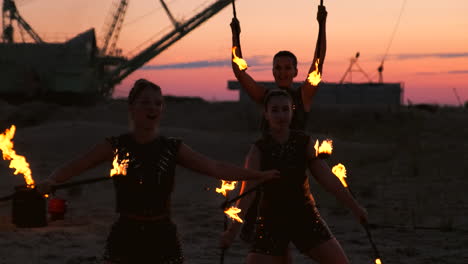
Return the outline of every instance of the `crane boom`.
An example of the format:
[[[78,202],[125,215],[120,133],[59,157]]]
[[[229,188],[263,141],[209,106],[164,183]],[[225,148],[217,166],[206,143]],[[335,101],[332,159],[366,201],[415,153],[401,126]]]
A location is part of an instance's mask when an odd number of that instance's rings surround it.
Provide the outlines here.
[[[114,1],[115,11],[111,13],[111,21],[107,24],[107,28],[104,30],[105,34],[103,38],[103,44],[101,50],[101,54],[105,55],[106,54],[111,54],[115,51],[116,45],[120,32],[126,12],[128,4],[128,0],[115,0],[120,1],[118,5]]]
[[[135,56],[119,66],[113,71],[108,74],[104,79],[103,90],[109,94],[112,93],[114,85],[118,83],[133,72],[142,66],[151,59],[156,56],[204,22],[220,11],[232,2],[232,0],[218,0],[183,23],[180,23],[178,27],[177,26],[171,31],[165,35],[159,40],[152,44]]]

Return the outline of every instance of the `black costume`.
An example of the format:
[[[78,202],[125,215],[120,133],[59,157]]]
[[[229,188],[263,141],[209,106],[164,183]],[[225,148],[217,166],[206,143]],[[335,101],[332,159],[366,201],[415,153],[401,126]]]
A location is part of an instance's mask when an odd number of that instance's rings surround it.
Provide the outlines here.
[[[258,195],[259,199],[257,226],[253,239],[252,252],[271,255],[281,256],[286,254],[289,242],[293,242],[300,251],[304,252],[332,238],[331,233],[319,214],[309,187],[309,181],[306,171],[308,167],[307,152],[311,151],[308,147],[310,137],[303,132],[291,129],[288,141],[282,144],[275,141],[270,135],[266,134],[254,144],[260,150],[260,162],[261,170],[267,170],[276,169],[280,171],[281,178],[272,181],[265,185]]]
[[[130,134],[124,134],[117,137],[112,137],[108,139],[112,146],[116,150],[119,162],[125,159],[129,159],[126,175],[118,175],[113,178],[116,192],[116,211],[121,215],[113,225],[107,241],[104,258],[115,263],[155,263],[162,264],[183,263],[183,257],[176,227],[171,220],[170,204],[171,196],[174,186],[174,176],[176,164],[176,157],[181,141],[177,139],[160,136],[151,142],[144,144],[137,143]]]
[[[308,112],[305,111],[302,96],[302,87],[300,87],[296,89],[281,89],[288,93],[291,97],[292,101],[293,114],[292,119],[290,125],[290,129],[294,130],[298,130],[305,131],[308,118]],[[258,194],[256,195],[251,205],[248,209],[245,217],[245,221],[242,228],[241,233],[241,239],[247,242],[250,242],[252,238],[254,227],[255,229],[255,221],[257,214],[257,208],[259,200]],[[262,116],[261,125],[261,130],[263,135],[266,136],[269,132],[269,128],[267,120]],[[270,92],[268,89],[265,93],[265,95]]]

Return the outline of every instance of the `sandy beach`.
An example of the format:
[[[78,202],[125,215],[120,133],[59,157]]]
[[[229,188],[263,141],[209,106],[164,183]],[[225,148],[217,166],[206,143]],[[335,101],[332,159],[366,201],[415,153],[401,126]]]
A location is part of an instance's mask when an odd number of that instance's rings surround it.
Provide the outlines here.
[[[357,198],[368,210],[373,238],[382,256],[382,264],[410,263],[414,264],[441,263],[468,263],[468,196],[466,190],[468,183],[468,109],[443,107],[434,112],[413,108],[340,106],[324,107],[313,106],[307,132],[318,138],[331,138],[334,142],[334,153],[327,161],[330,167],[340,163],[347,167],[348,181]],[[57,191],[55,196],[68,200],[68,209],[64,220],[49,221],[47,227],[33,228],[19,228],[11,223],[11,201],[0,202],[0,264],[56,264],[99,263],[110,227],[115,219],[113,186],[111,180],[98,183]],[[35,182],[46,178],[58,165],[78,155],[106,137],[123,133],[127,130],[126,102],[118,100],[111,100],[91,106],[63,106],[50,103],[37,102],[15,105],[0,101],[0,128],[2,132],[13,124],[18,127],[14,140],[16,153],[25,156],[30,164]],[[210,103],[199,100],[174,100],[168,100],[162,123],[162,134],[182,138],[184,142],[203,154],[241,165],[250,146],[259,135],[255,118],[248,119],[241,106],[233,102]],[[200,264],[219,263],[218,241],[223,227],[223,214],[219,207],[224,198],[213,190],[221,183],[178,166],[176,176],[176,187],[173,196],[173,219],[178,226],[187,263]],[[323,217],[353,263],[373,263],[373,252],[365,232],[348,211],[311,178],[311,189]],[[0,197],[12,193],[16,185],[25,184],[22,176],[13,174],[8,161],[0,160]],[[226,252],[225,264],[243,264],[249,248],[239,240]],[[108,175],[111,164],[94,169],[73,179],[78,180]],[[294,250],[294,263],[312,263]]]

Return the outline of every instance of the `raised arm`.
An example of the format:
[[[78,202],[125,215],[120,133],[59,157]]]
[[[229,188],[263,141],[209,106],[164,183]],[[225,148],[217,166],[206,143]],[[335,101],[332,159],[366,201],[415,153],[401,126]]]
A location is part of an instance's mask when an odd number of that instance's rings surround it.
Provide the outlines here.
[[[97,144],[86,152],[79,156],[67,162],[63,165],[59,167],[51,174],[47,180],[43,182],[38,184],[38,188],[39,192],[44,193],[49,193],[53,185],[64,182],[73,177],[78,175],[87,170],[97,166],[103,162],[108,161],[112,161],[113,155],[113,151],[110,143],[106,141]]]
[[[217,179],[221,179],[229,181],[250,180],[266,180],[279,177],[279,171],[266,171],[264,172],[246,169],[233,165],[229,163],[215,160],[209,158],[193,150],[188,146],[182,142],[177,155],[177,160],[180,165],[194,171]]]
[[[229,247],[237,235],[241,227],[242,223],[236,221],[231,224],[227,230],[223,235],[221,239],[221,247],[225,248]],[[245,164],[245,167],[249,169],[258,170],[260,169],[260,157],[258,149],[253,145],[247,156]],[[237,208],[242,209],[238,215],[241,219],[245,219],[245,216],[255,196],[255,193],[250,193],[237,201],[236,206]],[[257,181],[243,181],[241,187],[239,194],[240,195],[246,191],[249,190],[260,183]]]
[[[240,70],[237,64],[232,61],[234,55],[231,51],[231,58],[232,68],[237,80],[239,81],[242,87],[253,100],[259,104],[263,103],[263,99],[265,91],[265,88],[257,83],[245,70]],[[242,58],[242,53],[240,45],[240,31],[241,33],[240,24],[238,19],[234,17],[230,25],[232,33],[232,46],[236,47],[235,53],[237,57]]]
[[[323,74],[323,64],[324,64],[327,46],[326,41],[326,24],[327,12],[325,6],[318,5],[317,20],[319,24],[319,31],[316,44],[316,49],[314,53],[314,57],[310,68],[307,75],[312,72],[316,70],[316,62],[319,58],[318,68],[320,73]],[[313,101],[313,98],[318,90],[318,86],[313,86],[306,80],[303,85],[302,90],[302,96],[305,110],[309,111]]]
[[[325,161],[315,158],[312,153],[309,158],[309,167],[310,171],[313,176],[321,186],[323,186],[325,190],[333,195],[343,204],[351,210],[357,219],[361,222],[367,222],[367,212],[359,204],[345,187],[341,183],[339,179],[334,175],[329,167]],[[309,149],[313,149],[313,144],[311,140],[309,143]]]

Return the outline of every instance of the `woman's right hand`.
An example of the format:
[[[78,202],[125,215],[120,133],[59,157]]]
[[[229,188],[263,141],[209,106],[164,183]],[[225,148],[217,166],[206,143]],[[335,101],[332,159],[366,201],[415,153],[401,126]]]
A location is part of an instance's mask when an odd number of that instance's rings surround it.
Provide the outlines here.
[[[360,206],[358,206],[352,210],[354,215],[356,219],[359,223],[364,225],[368,224],[368,214],[366,209],[359,205]]]
[[[238,19],[234,17],[233,18],[230,24],[233,36],[239,36],[241,32],[240,24]]]
[[[56,184],[56,182],[50,179],[47,179],[43,181],[36,184],[36,189],[41,195],[48,194],[52,192]]]
[[[319,24],[321,24],[326,21],[327,15],[328,14],[326,10],[325,6],[323,6],[319,5],[318,7],[317,18],[317,22],[318,20]]]
[[[271,179],[276,179],[280,178],[280,171],[276,170],[269,170],[265,171],[261,171],[261,178],[259,180],[263,182],[264,181],[273,180]]]
[[[236,232],[232,231],[232,229],[227,229],[229,230],[224,231],[222,235],[221,236],[220,243],[220,247],[224,249],[225,249],[229,248],[232,244],[236,236]]]

